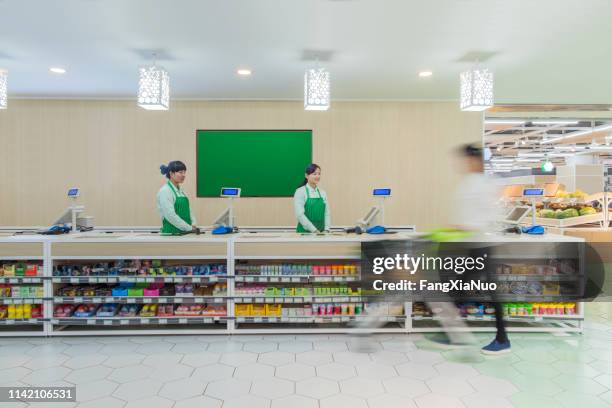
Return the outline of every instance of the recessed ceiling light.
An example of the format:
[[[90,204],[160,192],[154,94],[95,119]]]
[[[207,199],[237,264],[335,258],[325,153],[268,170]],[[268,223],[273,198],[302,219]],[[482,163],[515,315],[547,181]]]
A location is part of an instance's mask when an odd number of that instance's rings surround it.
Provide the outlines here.
[[[66,73],[66,69],[59,67],[53,67],[49,68],[49,71],[56,74],[64,74]]]
[[[418,73],[419,77],[431,77],[433,74],[433,72],[431,71],[422,71]]]
[[[245,76],[250,76],[252,73],[253,72],[249,69],[238,69],[237,72],[238,75]]]

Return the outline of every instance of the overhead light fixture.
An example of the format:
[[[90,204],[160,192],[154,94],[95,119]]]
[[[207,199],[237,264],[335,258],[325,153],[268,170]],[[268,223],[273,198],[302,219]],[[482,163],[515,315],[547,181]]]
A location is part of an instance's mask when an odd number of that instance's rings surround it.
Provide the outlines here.
[[[165,69],[159,66],[154,62],[152,66],[142,67],[139,70],[140,77],[139,79],[138,102],[138,106],[148,110],[168,110],[170,93],[169,82],[169,74]]]
[[[549,159],[542,164],[541,169],[544,172],[552,172],[555,166]]]
[[[477,66],[460,74],[460,107],[462,111],[483,111],[493,106],[494,102],[494,95],[493,90],[494,82],[493,73],[486,69]]]
[[[526,145],[526,143],[527,143],[525,139],[522,139],[521,141],[521,145]]]
[[[7,109],[7,91],[8,75],[8,71],[1,69],[0,70],[0,109]]]
[[[561,145],[557,146],[554,146],[554,150],[569,150],[573,151],[580,150],[584,150],[585,148],[584,146],[570,145]]]
[[[601,131],[608,130],[612,129],[612,124],[608,124],[610,125],[605,125],[597,127],[587,130],[569,133],[559,137],[547,139],[540,142],[542,144],[548,143],[552,143],[570,138],[581,136]]]
[[[518,158],[517,157],[516,162],[525,162],[530,163],[528,162],[534,163],[538,162],[538,164],[541,160],[537,158]]]
[[[507,119],[509,120],[503,119],[486,119],[485,124],[507,125],[520,125],[525,123],[525,121],[523,120]]]
[[[64,74],[66,73],[66,69],[59,67],[51,67],[50,66],[49,71],[55,74]]]
[[[253,72],[249,69],[238,69],[237,72],[238,75],[245,76],[250,76],[252,73]]]
[[[559,125],[563,125],[578,124],[578,120],[535,120],[530,122],[533,124],[540,125],[555,125],[553,124]]]
[[[519,158],[538,158],[559,157],[567,157],[574,156],[573,154],[569,153],[546,153],[542,152],[536,153],[525,153],[519,152],[518,155]]]
[[[306,70],[304,77],[304,110],[313,110],[324,111],[329,109],[330,103],[330,73],[323,68],[311,68]]]
[[[499,152],[502,150],[502,146],[497,146],[496,150]]]
[[[418,73],[419,77],[431,77],[433,74],[433,72],[431,71],[422,71]]]

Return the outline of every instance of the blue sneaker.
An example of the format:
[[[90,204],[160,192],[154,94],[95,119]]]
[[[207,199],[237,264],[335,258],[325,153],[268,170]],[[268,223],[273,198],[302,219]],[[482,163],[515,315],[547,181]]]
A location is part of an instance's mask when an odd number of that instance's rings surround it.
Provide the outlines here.
[[[495,340],[488,345],[482,348],[481,351],[483,354],[490,355],[495,355],[507,353],[511,352],[511,345],[509,341],[503,342],[499,342]]]

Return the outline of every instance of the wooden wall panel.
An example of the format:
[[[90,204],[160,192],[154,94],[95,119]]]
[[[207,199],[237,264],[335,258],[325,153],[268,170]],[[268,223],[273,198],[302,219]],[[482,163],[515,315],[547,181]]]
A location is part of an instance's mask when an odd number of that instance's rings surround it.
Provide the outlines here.
[[[96,224],[108,226],[139,225],[155,225],[159,223],[155,205],[155,194],[164,181],[158,170],[159,165],[170,160],[183,160],[191,170],[195,168],[195,129],[312,129],[314,133],[314,159],[323,169],[322,186],[330,197],[333,225],[351,225],[374,203],[369,191],[374,187],[384,186],[393,188],[393,197],[386,202],[387,224],[416,224],[418,228],[427,228],[445,223],[452,204],[449,199],[457,178],[449,152],[461,143],[481,141],[482,113],[460,113],[456,102],[336,102],[328,112],[305,112],[300,102],[225,102],[173,101],[170,112],[143,111],[131,101],[45,100],[12,100],[9,109],[0,113],[0,158],[1,182],[0,226],[47,225],[68,205],[65,193],[70,186],[79,186],[82,192],[80,202],[87,206],[87,213],[96,217]],[[243,225],[294,225],[291,199],[244,198],[235,203],[238,222]],[[208,224],[224,207],[223,199],[195,199],[195,172],[189,172],[185,188],[192,199],[199,224]]]

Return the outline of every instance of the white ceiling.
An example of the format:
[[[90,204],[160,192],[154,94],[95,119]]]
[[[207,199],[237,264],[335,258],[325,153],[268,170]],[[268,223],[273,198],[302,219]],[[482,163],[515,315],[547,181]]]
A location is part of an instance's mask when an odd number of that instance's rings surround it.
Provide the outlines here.
[[[235,99],[301,99],[303,92],[303,71],[310,64],[301,57],[305,49],[333,51],[332,59],[324,64],[332,74],[332,99],[380,99],[435,100],[458,99],[458,73],[471,65],[460,60],[468,53],[493,54],[485,64],[496,74],[496,103],[612,103],[612,3],[608,0],[313,0],[0,0],[0,68],[9,69],[9,96],[76,97],[135,97],[138,65],[149,63],[150,50],[162,50],[162,57],[157,61],[171,73],[172,98]],[[239,66],[253,69],[252,78],[239,78],[234,72]],[[69,70],[63,77],[48,73],[49,66],[63,66]],[[427,79],[418,78],[417,71],[431,69],[435,75]]]

